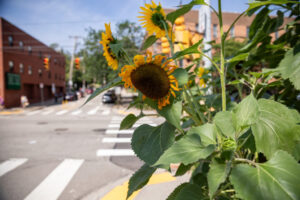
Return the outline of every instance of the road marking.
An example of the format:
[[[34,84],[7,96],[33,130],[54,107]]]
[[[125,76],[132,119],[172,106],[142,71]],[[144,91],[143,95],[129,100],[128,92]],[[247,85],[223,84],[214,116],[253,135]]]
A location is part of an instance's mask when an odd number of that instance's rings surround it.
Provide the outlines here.
[[[41,110],[37,110],[30,112],[25,115],[30,116],[37,114],[41,112]]]
[[[100,114],[105,115],[109,115],[110,114],[110,110],[105,110]]]
[[[100,106],[97,106],[97,107],[91,110],[86,114],[91,115],[93,115],[97,113],[97,112],[100,108]]]
[[[131,134],[135,131],[133,130],[121,130],[109,129],[107,130],[106,130],[105,134]]]
[[[115,123],[117,124],[110,124],[109,123],[108,128],[119,128],[120,127],[120,123]],[[133,128],[136,128],[142,125],[142,123],[137,123],[139,124],[135,124],[134,123]],[[153,123],[148,124],[147,122],[146,124],[153,126],[157,126],[157,124]]]
[[[51,113],[55,111],[52,109],[50,110],[46,111],[41,114],[44,115],[49,115]]]
[[[101,149],[99,150],[98,150],[96,154],[97,154],[98,157],[107,156],[133,156],[135,155],[133,151],[134,150],[128,149]]]
[[[131,138],[103,138],[102,141],[104,143],[129,143],[131,142]]]
[[[10,159],[0,164],[0,177],[7,173],[7,172],[11,171],[21,165],[25,163],[29,159],[23,158],[13,158],[11,159]]]
[[[114,188],[110,191],[103,197],[102,196],[101,200],[113,200],[111,199],[125,200],[127,195],[128,187],[128,182],[130,181],[127,181],[120,185]],[[157,184],[167,182],[175,181],[177,179],[170,174],[171,173],[165,172],[164,173],[156,174],[152,175],[152,176],[148,182],[147,185]],[[137,196],[140,191],[141,190],[136,190],[128,199],[128,200],[132,200]]]
[[[56,115],[62,115],[68,112],[68,110],[62,110],[58,112],[57,111]]]
[[[77,115],[81,113],[83,111],[79,109],[74,111],[70,114],[73,115]]]
[[[85,160],[66,159],[57,167],[36,187],[25,199],[26,200],[57,200],[60,195],[71,180],[84,161]]]

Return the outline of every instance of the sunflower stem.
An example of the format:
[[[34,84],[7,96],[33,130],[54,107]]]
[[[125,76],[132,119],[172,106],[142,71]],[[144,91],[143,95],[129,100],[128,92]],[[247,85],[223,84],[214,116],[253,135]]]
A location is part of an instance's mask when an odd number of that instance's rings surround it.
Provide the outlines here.
[[[225,52],[224,43],[225,39],[224,35],[223,26],[222,15],[221,0],[218,0],[218,4],[219,16],[218,14],[220,30],[221,42],[221,59],[220,76],[221,82],[222,100],[222,111],[226,111],[226,95],[225,78],[225,58],[224,60]]]
[[[174,48],[172,40],[173,36],[173,31],[172,32],[171,30],[171,39],[168,34],[168,29],[165,21],[161,20],[162,23],[164,27],[166,34],[167,35],[165,35],[167,39],[170,46],[171,52],[171,57],[173,57],[174,53]],[[176,65],[178,66],[178,62],[179,61],[175,60]],[[172,30],[173,30],[173,23],[172,25]]]
[[[131,65],[133,65],[132,58],[131,60],[127,53],[122,47],[121,49],[122,51],[128,64]]]

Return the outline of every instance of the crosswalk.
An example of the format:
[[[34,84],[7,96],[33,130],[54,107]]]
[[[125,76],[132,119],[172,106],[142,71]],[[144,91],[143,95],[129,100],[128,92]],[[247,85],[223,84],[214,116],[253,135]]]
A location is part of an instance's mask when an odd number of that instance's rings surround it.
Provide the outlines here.
[[[65,115],[74,116],[80,116],[84,115],[86,116],[90,116],[98,114],[105,116],[107,116],[111,114],[111,110],[112,109],[108,108],[101,109],[100,106],[95,106],[97,107],[88,110],[78,109],[57,109],[57,110],[50,108],[45,108],[45,109],[29,111],[25,112],[25,115],[28,116],[47,116],[51,115],[56,116],[67,116]]]
[[[128,148],[124,149],[120,149],[116,148],[112,149],[98,149],[96,153],[97,156],[100,157],[123,156],[135,156],[135,155],[130,145],[132,135],[135,129],[141,125],[146,123],[152,125],[152,126],[156,126],[156,124],[152,122],[153,121],[147,118],[143,118],[136,123],[131,129],[125,130],[119,130],[120,125],[122,120],[125,117],[117,117],[117,116],[112,118],[110,123],[107,128],[105,132],[106,136],[102,139],[101,143],[111,143],[116,144],[115,147],[117,147],[117,144],[127,144],[126,147]],[[124,137],[118,137],[116,136],[121,135],[126,136]],[[111,137],[114,135],[116,137]]]

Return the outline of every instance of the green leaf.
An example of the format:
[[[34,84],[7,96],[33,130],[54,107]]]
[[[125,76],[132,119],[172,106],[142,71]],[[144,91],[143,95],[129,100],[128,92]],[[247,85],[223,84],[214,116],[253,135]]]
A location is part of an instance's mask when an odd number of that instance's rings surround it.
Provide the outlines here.
[[[183,50],[175,53],[172,58],[174,60],[185,55],[195,53],[199,53],[198,47],[202,42],[203,39],[200,40],[200,41],[190,47]]]
[[[258,102],[259,110],[259,114],[257,120],[255,124],[251,125],[251,128],[255,138],[255,142],[257,151],[265,154],[267,158],[270,158],[277,150],[281,149],[286,151],[292,154],[300,136],[300,130],[297,124],[298,120],[295,116],[294,111],[292,111],[282,104],[271,100],[259,99]]]
[[[295,1],[279,0],[269,0],[267,1],[254,1],[251,3],[249,3],[249,6],[247,10],[248,11],[254,8],[266,5],[272,5],[270,4],[278,5],[290,3],[300,3]]]
[[[248,58],[249,54],[249,53],[250,52],[246,53],[239,54],[227,61],[230,63],[240,61],[246,60]]]
[[[181,184],[175,188],[175,190],[170,194],[166,200],[175,200],[177,195],[178,195],[181,190],[186,186],[190,184],[188,183],[183,183]]]
[[[193,0],[191,3],[194,5],[207,5],[205,6],[209,5],[204,1],[206,0]]]
[[[179,86],[183,86],[183,85],[187,84],[189,76],[188,78],[188,74],[186,70],[182,68],[177,68],[173,73],[174,77],[177,79],[178,83]]]
[[[120,130],[129,129],[134,125],[136,121],[140,119],[140,117],[136,117],[134,114],[130,114],[126,116],[122,121],[120,125]]]
[[[187,4],[185,5],[184,5],[180,8],[168,14],[167,13],[166,19],[172,23],[173,25],[175,21],[178,17],[179,17],[183,15],[191,10],[193,6],[192,4]]]
[[[300,90],[300,52],[297,52],[295,55],[294,52],[294,48],[286,52],[285,56],[281,61],[279,64],[279,67],[277,68],[281,74],[284,79],[289,79],[293,84],[297,90]]]
[[[236,118],[237,122],[237,126],[243,128],[248,126],[256,122],[259,113],[258,112],[258,105],[257,101],[254,97],[252,93],[251,94],[244,99],[243,99],[241,103],[239,103],[235,111]]]
[[[236,131],[235,129],[236,125],[235,118],[235,114],[229,111],[223,111],[217,113],[214,119],[214,123],[219,130],[226,136],[230,137],[234,139],[236,138],[235,133],[236,135]]]
[[[157,39],[155,35],[150,35],[152,36],[149,36],[143,44],[142,49],[143,50],[144,50],[148,48],[156,42],[158,38]]]
[[[292,156],[287,153],[283,151],[277,151],[269,161],[265,163],[261,164],[256,164],[256,167],[253,167],[246,164],[240,164],[234,167],[231,172],[230,179],[239,198],[250,200],[256,200],[260,199],[271,200],[298,200],[300,196],[300,166],[297,162]]]
[[[186,135],[176,142],[168,149],[167,149],[155,164],[157,166],[161,165],[164,166],[168,166],[172,163],[182,163],[186,165],[197,161],[200,159],[204,159],[206,158],[213,153],[215,149],[215,145],[210,145],[206,146],[201,143],[201,139],[199,134],[195,133],[193,134]]]
[[[171,104],[162,108],[161,110],[157,109],[157,112],[164,117],[165,117],[166,120],[177,128],[181,130],[180,121],[181,114],[182,110],[182,103],[183,102],[179,101],[178,102]]]
[[[156,168],[151,167],[146,164],[144,164],[140,169],[133,174],[129,181],[127,196],[126,200],[127,199],[131,196],[133,192],[138,190],[140,189],[147,184],[153,173],[155,172]]]
[[[204,124],[204,125],[191,128],[187,133],[189,135],[196,133],[197,134],[200,136],[202,144],[206,146],[210,144],[216,144],[216,133],[214,127],[214,125],[212,124],[206,123],[208,124]]]
[[[210,169],[207,176],[208,183],[209,189],[209,195],[211,199],[212,199],[215,193],[219,187],[226,179],[230,169],[226,164],[220,164],[215,161],[213,161],[210,165]]]
[[[175,176],[181,176],[185,174],[186,172],[190,170],[193,165],[192,164],[186,165],[185,165],[181,163],[177,170],[175,174]]]
[[[108,84],[101,88],[96,89],[94,93],[89,96],[89,97],[81,107],[83,106],[90,101],[103,92],[113,87],[123,84],[123,82],[120,77],[117,77],[117,78],[113,80],[114,81],[108,83]]]
[[[195,184],[188,183],[188,184],[181,188],[181,189],[176,196],[175,200],[198,200],[203,199],[202,191],[201,187]]]
[[[116,54],[117,58],[121,53],[122,48],[122,44],[118,43],[114,44],[109,44],[109,45],[111,49],[115,56]]]
[[[135,130],[133,134],[132,141],[131,145],[133,150],[139,158],[149,165],[152,165],[158,160],[165,150],[173,144],[175,139],[175,132],[174,134],[175,129],[172,125],[167,122],[166,122],[161,125],[157,127],[153,127],[149,125],[146,124],[142,125]]]

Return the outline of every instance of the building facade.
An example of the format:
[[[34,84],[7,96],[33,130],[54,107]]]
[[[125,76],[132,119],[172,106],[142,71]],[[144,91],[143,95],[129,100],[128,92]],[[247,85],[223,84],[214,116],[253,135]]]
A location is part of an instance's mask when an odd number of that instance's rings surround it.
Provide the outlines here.
[[[54,95],[63,94],[65,90],[65,57],[23,31],[6,20],[0,17],[0,95],[4,100],[4,106],[7,108],[20,106],[20,102],[21,96],[26,96],[30,104],[31,103],[35,103],[50,99],[54,97]],[[47,57],[48,61],[47,67],[44,62]]]

